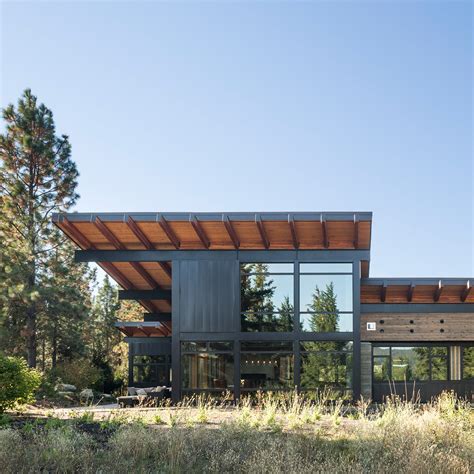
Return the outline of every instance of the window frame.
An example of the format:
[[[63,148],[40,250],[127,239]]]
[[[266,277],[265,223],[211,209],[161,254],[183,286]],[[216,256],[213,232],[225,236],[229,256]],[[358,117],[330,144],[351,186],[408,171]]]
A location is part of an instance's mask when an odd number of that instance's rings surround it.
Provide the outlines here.
[[[234,349],[235,347],[235,341],[222,339],[223,340],[191,340],[193,341],[183,340],[180,341],[180,365],[181,375],[180,386],[181,392],[186,394],[195,393],[221,393],[228,390],[233,391],[234,389],[234,382],[236,366],[235,353]],[[231,384],[232,388],[194,388],[190,387],[188,388],[184,387],[184,357],[191,355],[196,356],[205,355],[227,355],[232,357],[232,369]],[[205,344],[206,350],[189,350],[183,349],[184,345],[191,343]],[[230,344],[230,349],[211,349],[211,344],[218,344],[221,343]]]
[[[371,369],[372,383],[382,384],[383,383],[404,383],[405,380],[393,380],[393,362],[392,349],[400,347],[413,348],[425,348],[429,349],[428,363],[429,377],[426,379],[420,379],[414,378],[405,382],[410,383],[431,383],[451,381],[451,373],[450,364],[451,360],[450,353],[450,344],[442,343],[388,343],[379,342],[375,343],[372,343],[371,352]],[[387,380],[375,380],[374,365],[374,358],[385,358],[389,360],[388,368],[389,372],[389,376]],[[433,358],[444,359],[446,363],[446,370],[447,378],[442,380],[438,379],[433,379],[433,371],[432,360]],[[389,355],[375,355],[373,350],[379,347],[389,348]],[[434,348],[446,348],[446,355],[433,355],[432,350]]]

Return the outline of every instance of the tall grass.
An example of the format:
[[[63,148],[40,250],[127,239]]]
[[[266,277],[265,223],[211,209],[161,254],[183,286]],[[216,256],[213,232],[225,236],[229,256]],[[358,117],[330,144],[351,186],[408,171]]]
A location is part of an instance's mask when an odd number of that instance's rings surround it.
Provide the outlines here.
[[[123,412],[120,424],[109,415],[108,423],[113,425],[107,438],[80,432],[81,420],[52,424],[47,428],[29,430],[8,427],[0,430],[0,464],[2,472],[101,472],[105,473],[146,472],[178,473],[183,472],[273,472],[332,472],[336,473],[357,472],[471,473],[474,468],[474,432],[472,407],[449,394],[444,394],[428,405],[403,401],[395,396],[385,404],[375,408],[364,401],[352,406],[323,397],[310,401],[295,393],[290,395],[260,394],[256,397],[242,399],[235,408],[201,397],[186,401],[179,407],[165,407],[150,411],[137,420],[124,421]]]

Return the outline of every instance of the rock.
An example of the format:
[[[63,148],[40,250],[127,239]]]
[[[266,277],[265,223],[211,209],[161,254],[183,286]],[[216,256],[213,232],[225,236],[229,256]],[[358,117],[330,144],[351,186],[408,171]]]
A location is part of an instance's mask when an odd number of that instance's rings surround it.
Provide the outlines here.
[[[57,394],[58,396],[66,398],[71,398],[72,392],[64,391],[58,391]]]
[[[75,385],[69,384],[60,383],[55,386],[55,390],[59,392],[75,392],[77,389]]]
[[[80,393],[80,397],[85,398],[93,398],[94,396],[93,390],[91,389],[83,389]]]

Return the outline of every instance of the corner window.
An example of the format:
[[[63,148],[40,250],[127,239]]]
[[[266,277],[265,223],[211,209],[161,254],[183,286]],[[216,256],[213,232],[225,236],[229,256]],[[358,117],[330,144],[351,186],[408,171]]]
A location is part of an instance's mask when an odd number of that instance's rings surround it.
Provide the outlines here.
[[[300,330],[307,332],[353,332],[353,289],[352,264],[346,263],[312,263],[308,264],[302,263],[300,267]]]
[[[375,382],[392,381],[398,382],[411,381],[444,381],[449,379],[448,364],[448,347],[444,346],[374,346],[373,349],[373,378]]]
[[[242,264],[240,268],[241,314],[241,327],[243,332],[271,331],[276,332],[289,332],[293,330],[294,308],[294,279],[293,264],[272,264],[257,263],[253,264]]]
[[[464,346],[462,350],[462,376],[463,380],[474,380],[474,346]]]
[[[169,355],[141,355],[137,356],[133,356],[132,362],[133,384],[140,385],[146,384],[158,386],[169,385],[170,383],[170,371],[171,363]]]

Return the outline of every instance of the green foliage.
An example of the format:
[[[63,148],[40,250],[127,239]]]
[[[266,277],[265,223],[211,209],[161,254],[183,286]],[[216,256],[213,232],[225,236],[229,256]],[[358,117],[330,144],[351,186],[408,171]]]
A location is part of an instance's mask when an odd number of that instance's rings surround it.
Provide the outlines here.
[[[2,252],[1,256],[3,275],[0,287],[0,311],[10,326],[17,327],[25,326],[22,337],[27,341],[23,350],[28,354],[28,365],[36,367],[37,337],[37,317],[44,300],[42,293],[43,283],[49,271],[51,253],[61,241],[60,233],[51,225],[51,213],[63,211],[71,207],[78,198],[76,191],[78,172],[71,158],[71,148],[67,135],[57,136],[52,112],[43,104],[39,104],[28,88],[19,100],[17,106],[9,105],[2,111],[5,124],[5,133],[0,135],[0,234],[2,238]]]
[[[76,359],[72,360],[66,360],[61,362],[54,371],[54,376],[59,379],[64,383],[76,385],[78,389],[90,388],[100,383],[102,374],[100,370],[85,359]]]
[[[32,402],[35,391],[39,388],[41,381],[41,375],[36,370],[28,368],[26,363],[22,358],[8,357],[0,355],[0,413],[2,413],[7,409],[20,405]]]

